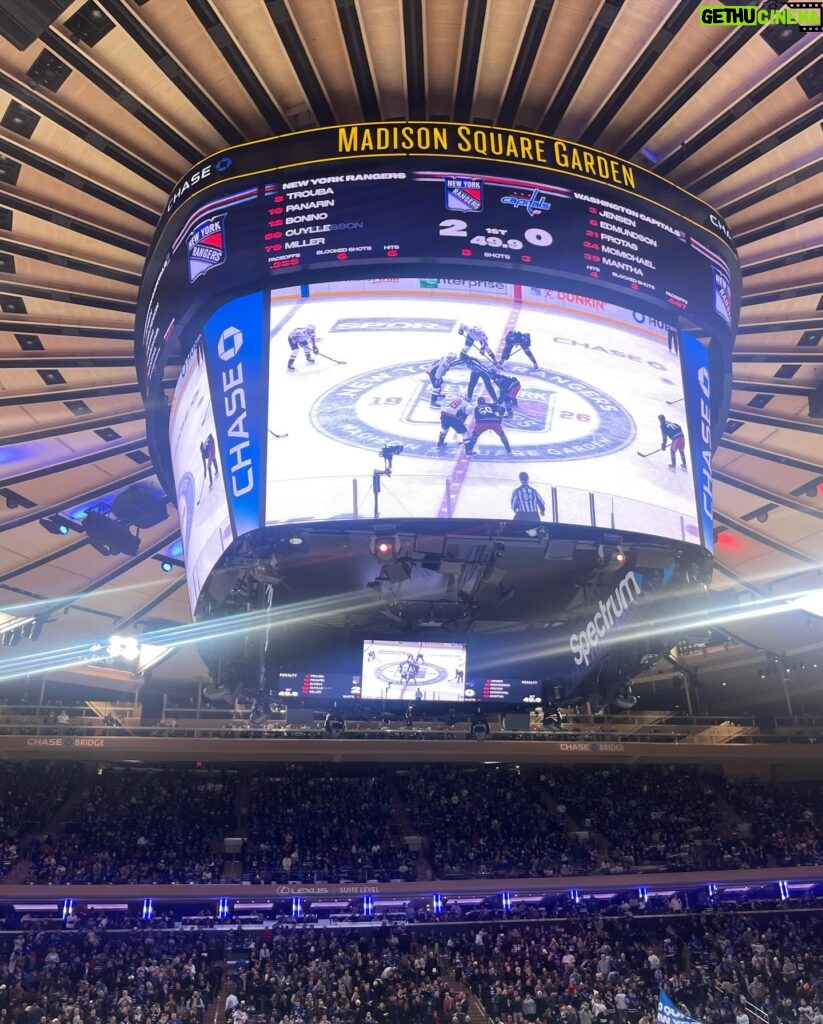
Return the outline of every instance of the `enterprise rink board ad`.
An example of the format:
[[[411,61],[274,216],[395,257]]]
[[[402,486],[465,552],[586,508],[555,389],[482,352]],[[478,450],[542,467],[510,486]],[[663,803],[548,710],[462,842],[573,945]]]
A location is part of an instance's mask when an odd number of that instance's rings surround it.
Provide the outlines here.
[[[672,468],[669,445],[664,453],[660,418],[687,433],[678,333],[666,324],[606,302],[541,288],[477,281],[398,279],[327,284],[271,292],[265,522],[275,524],[366,518],[513,518],[512,495],[524,471],[543,502],[542,521],[647,533],[678,541],[701,543],[688,437]]]

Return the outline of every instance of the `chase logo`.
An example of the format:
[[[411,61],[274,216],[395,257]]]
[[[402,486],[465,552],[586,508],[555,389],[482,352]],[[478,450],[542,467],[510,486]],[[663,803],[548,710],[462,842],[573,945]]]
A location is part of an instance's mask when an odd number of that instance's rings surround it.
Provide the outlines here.
[[[636,431],[632,417],[612,396],[579,379],[549,369],[529,370],[527,383],[511,416],[502,421],[513,451],[510,457],[500,443],[482,434],[477,446],[475,462],[574,461],[610,455],[632,444]],[[376,452],[391,444],[402,444],[403,455],[439,459],[456,457],[456,445],[437,448],[441,410],[430,408],[429,360],[383,367],[355,376],[328,391],[314,402],[310,416],[313,427],[328,437],[354,447]],[[453,395],[466,396],[470,381],[469,369],[458,366],[447,375],[443,407]],[[482,384],[476,384],[473,402],[484,395]]]
[[[217,347],[217,351],[220,358],[224,361],[228,361],[234,359],[241,349],[243,342],[243,337],[242,332],[237,328],[232,326],[225,329],[221,334],[218,340]]]

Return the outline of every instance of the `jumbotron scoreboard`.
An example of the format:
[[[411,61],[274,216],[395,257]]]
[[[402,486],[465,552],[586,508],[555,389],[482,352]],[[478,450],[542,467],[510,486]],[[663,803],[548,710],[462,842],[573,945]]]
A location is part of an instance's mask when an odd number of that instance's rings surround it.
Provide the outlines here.
[[[633,307],[672,321],[683,316],[729,352],[739,312],[740,272],[729,229],[715,210],[659,176],[630,163],[571,142],[520,131],[461,124],[415,123],[353,125],[304,131],[232,147],[196,165],[172,192],[152,243],[141,292],[138,317],[139,368],[145,393],[156,392],[165,362],[193,343],[197,324],[225,298],[259,288],[358,277],[414,275],[540,282],[615,302],[621,294]]]
[[[244,539],[257,535],[298,540],[301,527],[330,535],[390,523],[395,536],[435,538],[472,527],[489,540],[503,525],[519,527],[513,490],[525,474],[544,506],[534,522],[554,531],[524,530],[517,543],[536,545],[520,580],[532,572],[557,606],[547,619],[570,636],[561,644],[582,672],[591,668],[587,649],[607,633],[617,636],[640,605],[681,576],[679,552],[705,557],[712,545],[712,457],[729,405],[731,354],[740,309],[741,269],[729,229],[715,209],[647,169],[574,142],[523,131],[447,122],[386,122],[311,129],[231,147],[195,165],[171,193],[150,247],[138,304],[136,357],[156,465],[167,492],[177,496],[191,602],[196,614],[210,614],[230,589]],[[510,600],[506,562],[484,561],[473,578],[471,560],[449,558],[450,540],[439,556],[402,557],[370,583],[369,595],[400,607],[429,602],[422,623],[441,618],[444,606],[493,586],[489,602]],[[356,666],[348,677],[383,698],[424,692],[423,676],[402,680],[402,660],[389,669]],[[444,668],[446,687],[497,700],[506,665],[480,670],[469,664]],[[601,568],[620,537],[645,550],[646,564],[614,563],[608,577]],[[591,588],[575,589],[579,537],[585,540]],[[168,364],[181,367],[172,403],[164,401],[163,382]],[[274,588],[280,584],[277,556],[257,577]],[[565,562],[569,592],[544,582]],[[636,588],[609,619],[604,612],[631,581]],[[297,572],[287,592],[300,590]]]

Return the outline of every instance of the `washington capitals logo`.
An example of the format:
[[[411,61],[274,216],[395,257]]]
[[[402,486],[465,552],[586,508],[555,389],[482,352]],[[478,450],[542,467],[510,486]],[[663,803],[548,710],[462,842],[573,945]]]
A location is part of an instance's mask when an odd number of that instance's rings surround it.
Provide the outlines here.
[[[513,206],[515,208],[523,208],[531,217],[550,210],[552,204],[548,200],[548,195],[536,188],[528,192],[520,191],[504,196],[500,200],[501,204]]]
[[[188,259],[189,280],[191,284],[210,270],[226,261],[225,213],[202,221],[193,228],[186,240]]]

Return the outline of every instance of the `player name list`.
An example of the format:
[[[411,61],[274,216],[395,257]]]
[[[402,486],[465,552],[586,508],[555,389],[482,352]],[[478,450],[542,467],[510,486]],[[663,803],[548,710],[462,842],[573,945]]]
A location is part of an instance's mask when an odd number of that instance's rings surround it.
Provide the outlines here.
[[[345,260],[351,255],[362,258],[378,255],[395,256],[399,254],[400,242],[366,240],[361,233],[370,229],[369,205],[366,191],[371,183],[407,179],[404,172],[387,172],[338,175],[289,181],[277,186],[266,186],[267,220],[263,241],[268,264],[271,271],[300,264],[303,254],[312,259]],[[359,234],[356,243],[350,239]]]

